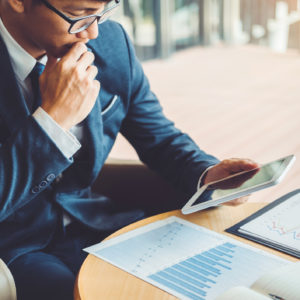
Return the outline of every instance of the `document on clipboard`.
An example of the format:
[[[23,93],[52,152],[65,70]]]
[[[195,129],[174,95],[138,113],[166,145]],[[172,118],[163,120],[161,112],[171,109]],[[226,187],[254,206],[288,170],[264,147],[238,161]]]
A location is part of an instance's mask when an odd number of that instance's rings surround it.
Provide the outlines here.
[[[294,256],[300,258],[300,217],[299,219],[300,211],[300,188],[278,199],[257,212],[244,220],[226,230],[226,231],[248,239],[265,245]]]

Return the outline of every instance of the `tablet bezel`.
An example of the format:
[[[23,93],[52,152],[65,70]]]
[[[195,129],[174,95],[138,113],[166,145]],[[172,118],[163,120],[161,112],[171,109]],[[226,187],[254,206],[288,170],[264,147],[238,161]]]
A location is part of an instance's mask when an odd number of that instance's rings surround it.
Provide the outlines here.
[[[188,214],[204,209],[214,206],[248,195],[253,192],[275,185],[279,183],[284,177],[292,165],[295,160],[295,155],[289,155],[262,165],[261,167],[273,163],[283,160],[283,162],[280,167],[273,176],[272,179],[245,189],[246,190],[239,191],[223,197],[211,200],[193,205],[194,203],[199,197],[210,185],[227,180],[232,177],[236,176],[246,172],[241,172],[211,183],[204,185],[192,196],[181,210],[183,214]]]

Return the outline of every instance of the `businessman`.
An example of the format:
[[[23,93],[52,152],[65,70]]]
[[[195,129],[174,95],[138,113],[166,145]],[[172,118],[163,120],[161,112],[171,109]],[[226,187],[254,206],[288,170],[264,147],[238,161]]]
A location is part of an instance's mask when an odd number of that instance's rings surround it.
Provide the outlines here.
[[[113,231],[145,216],[142,202],[139,207],[121,208],[114,204],[113,199],[91,193],[91,186],[97,177],[110,151],[118,133],[123,134],[134,147],[142,161],[188,195],[192,195],[199,185],[219,179],[233,173],[254,168],[256,164],[249,160],[229,159],[222,162],[200,150],[188,136],[175,128],[173,123],[166,118],[156,97],[150,90],[148,82],[136,57],[132,45],[122,27],[106,19],[117,7],[120,1],[74,0],[0,0],[0,209],[0,256],[8,265],[16,283],[18,299],[72,299],[75,277],[84,258],[82,248],[100,240]],[[175,203],[179,207],[184,203]]]

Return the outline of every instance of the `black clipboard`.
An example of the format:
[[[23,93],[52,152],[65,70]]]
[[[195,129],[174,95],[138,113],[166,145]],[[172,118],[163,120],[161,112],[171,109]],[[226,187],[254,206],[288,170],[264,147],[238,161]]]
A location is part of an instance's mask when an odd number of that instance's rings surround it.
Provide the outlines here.
[[[225,229],[226,232],[242,237],[247,239],[261,244],[272,248],[282,252],[286,253],[295,257],[300,258],[300,251],[293,251],[295,250],[289,248],[267,240],[249,235],[238,231],[240,227],[246,224],[271,209],[275,207],[281,203],[288,200],[288,199],[297,194],[300,193],[300,189],[297,189],[283,196],[264,207],[250,216],[229,228]]]

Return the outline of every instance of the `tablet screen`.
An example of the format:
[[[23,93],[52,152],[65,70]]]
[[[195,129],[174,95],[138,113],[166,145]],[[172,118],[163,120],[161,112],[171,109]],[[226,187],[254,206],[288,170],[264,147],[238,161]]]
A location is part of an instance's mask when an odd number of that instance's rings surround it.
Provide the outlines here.
[[[208,184],[204,192],[197,198],[193,204],[194,205],[211,200],[215,200],[223,198],[232,195],[237,194],[237,197],[239,197],[237,193],[249,190],[249,194],[252,187],[258,187],[265,184],[270,182],[274,179],[278,177],[286,166],[285,162],[285,158],[278,160],[264,165],[259,168],[239,173],[226,178],[225,179]]]

